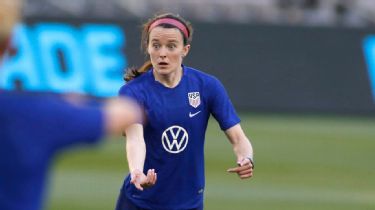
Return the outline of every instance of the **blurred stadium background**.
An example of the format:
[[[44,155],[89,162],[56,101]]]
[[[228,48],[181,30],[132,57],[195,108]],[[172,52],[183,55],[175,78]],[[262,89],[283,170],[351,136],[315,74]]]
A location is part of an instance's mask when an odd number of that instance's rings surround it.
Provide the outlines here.
[[[59,92],[79,92],[101,97],[114,96],[122,82],[123,69],[130,65],[140,65],[145,56],[139,51],[140,27],[142,22],[157,12],[172,12],[180,14],[192,22],[196,29],[191,53],[187,59],[186,64],[206,71],[218,77],[225,85],[242,118],[242,125],[252,141],[255,151],[256,171],[252,181],[242,181],[225,171],[234,164],[234,158],[230,145],[214,120],[209,121],[206,146],[206,210],[325,209],[375,209],[375,168],[373,164],[375,144],[375,2],[371,0],[195,0],[188,1],[174,0],[28,0],[24,8],[24,23],[17,28],[13,42],[16,48],[8,57],[0,76],[0,86],[9,89],[45,90]],[[124,140],[106,142],[102,147],[75,149],[61,155],[52,171],[47,206],[51,210],[113,209],[127,168],[124,151]]]

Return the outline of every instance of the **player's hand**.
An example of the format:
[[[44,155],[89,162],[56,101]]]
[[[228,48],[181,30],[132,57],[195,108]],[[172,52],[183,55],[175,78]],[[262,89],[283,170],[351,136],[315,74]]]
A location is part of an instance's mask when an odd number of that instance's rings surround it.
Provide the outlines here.
[[[238,166],[237,167],[228,169],[227,172],[233,173],[237,173],[240,178],[243,179],[251,178],[253,175],[253,166],[251,162],[248,158],[244,158],[237,162]]]
[[[134,184],[137,189],[143,191],[145,187],[146,188],[152,187],[156,183],[157,179],[157,174],[154,169],[149,169],[146,176],[142,171],[138,170],[134,170],[131,174],[131,183]]]

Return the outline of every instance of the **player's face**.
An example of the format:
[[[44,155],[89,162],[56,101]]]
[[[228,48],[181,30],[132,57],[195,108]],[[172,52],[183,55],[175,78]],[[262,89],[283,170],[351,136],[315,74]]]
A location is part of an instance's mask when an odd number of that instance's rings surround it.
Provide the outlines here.
[[[15,24],[18,20],[19,16],[21,1],[19,0],[0,0],[0,61],[2,57],[6,46],[7,46],[6,42],[8,41],[12,30]]]
[[[148,53],[150,57],[155,73],[161,75],[167,75],[181,70],[181,66],[183,59],[187,54],[190,48],[190,45],[184,45],[183,40],[183,36],[179,30],[175,28],[171,28],[155,27],[149,34]]]

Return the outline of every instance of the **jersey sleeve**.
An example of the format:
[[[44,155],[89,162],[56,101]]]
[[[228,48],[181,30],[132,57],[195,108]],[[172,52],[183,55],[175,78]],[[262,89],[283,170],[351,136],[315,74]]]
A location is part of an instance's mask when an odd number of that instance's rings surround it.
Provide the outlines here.
[[[129,85],[124,85],[120,88],[119,92],[119,96],[123,96],[128,97],[132,99],[138,103],[139,105],[143,106],[143,102],[139,96],[140,95],[135,94],[135,93]]]
[[[207,88],[211,91],[209,91],[209,109],[211,113],[218,122],[220,126],[220,128],[224,131],[239,123],[240,119],[237,114],[224,87],[218,79],[214,78],[213,79],[209,85],[211,86]]]
[[[53,97],[48,97],[44,99],[44,105],[38,105],[37,103],[35,111],[38,111],[40,127],[42,127],[47,140],[49,139],[55,141],[48,143],[52,145],[52,149],[59,149],[73,144],[82,143],[96,143],[105,133],[105,127],[104,114],[100,104],[93,100],[89,99],[81,99],[76,104],[66,100],[60,96],[55,96]]]
[[[92,101],[82,97],[77,97],[74,103],[67,100],[64,96],[57,94],[35,93],[12,92],[8,94],[1,94],[3,99],[0,103],[4,105],[2,115],[0,111],[0,117],[6,123],[7,129],[13,139],[17,139],[22,142],[23,147],[27,148],[31,151],[48,151],[53,152],[64,148],[73,144],[88,143],[95,143],[102,137],[105,131],[105,125],[103,113],[101,106],[97,102],[93,103]]]

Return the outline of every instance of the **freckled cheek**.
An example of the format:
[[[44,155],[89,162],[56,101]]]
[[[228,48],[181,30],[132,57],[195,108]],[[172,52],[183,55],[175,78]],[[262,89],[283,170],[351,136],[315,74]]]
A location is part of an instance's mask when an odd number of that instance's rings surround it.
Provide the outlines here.
[[[159,56],[155,53],[151,53],[150,55],[149,53],[151,61],[156,61],[158,57]]]
[[[171,57],[171,61],[172,59],[174,63],[180,63],[182,59],[181,58],[179,55],[174,55],[172,56]]]

